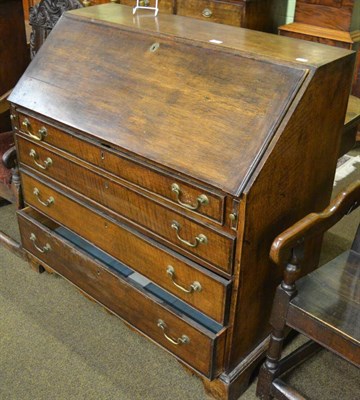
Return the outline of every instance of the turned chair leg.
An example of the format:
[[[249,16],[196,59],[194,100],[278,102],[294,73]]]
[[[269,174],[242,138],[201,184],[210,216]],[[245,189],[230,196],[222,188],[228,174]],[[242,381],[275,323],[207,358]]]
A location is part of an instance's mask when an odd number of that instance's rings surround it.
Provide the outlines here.
[[[12,175],[12,189],[14,192],[15,197],[16,201],[16,207],[18,211],[24,207],[23,196],[22,197],[21,182],[19,172],[17,167],[16,166],[13,170]]]
[[[0,161],[9,170],[11,170],[11,182],[9,192],[7,199],[12,202],[16,204],[17,209],[23,208],[24,206],[21,188],[21,182],[18,169],[16,150],[15,146],[12,146],[4,153]]]
[[[259,374],[257,389],[257,396],[264,400],[269,400],[273,398],[271,394],[273,381],[281,374],[280,365],[283,343],[285,338],[286,318],[290,301],[297,293],[295,282],[300,270],[298,263],[300,253],[302,255],[303,247],[298,252],[294,252],[290,261],[287,265],[285,271],[284,279],[276,291],[270,321],[272,328],[272,332],[270,338],[270,342],[265,362],[261,368]]]
[[[271,319],[272,331],[270,338],[269,348],[267,352],[266,359],[259,372],[258,383],[256,392],[257,396],[264,400],[268,400],[272,399],[271,391],[272,383],[279,375],[279,369],[284,339],[285,339],[285,318],[279,315],[276,305],[273,309],[272,315],[277,317]],[[281,287],[279,287],[275,296],[275,300],[274,305],[279,303],[278,301],[286,302],[287,304],[283,304],[282,311],[287,312],[287,305],[290,300],[286,292],[285,293]]]

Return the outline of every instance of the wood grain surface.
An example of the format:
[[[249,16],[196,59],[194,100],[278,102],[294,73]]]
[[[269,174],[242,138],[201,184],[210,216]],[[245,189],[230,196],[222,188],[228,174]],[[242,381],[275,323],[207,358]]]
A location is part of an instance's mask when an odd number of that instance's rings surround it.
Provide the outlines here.
[[[216,335],[205,328],[190,322],[191,320],[176,313],[150,295],[146,296],[143,292],[119,277],[108,269],[104,265],[71,246],[68,242],[52,232],[44,226],[38,224],[33,220],[29,220],[25,212],[21,212],[19,221],[22,239],[25,249],[50,266],[54,270],[75,285],[86,292],[91,297],[134,326],[157,343],[166,348],[206,376],[211,377],[218,362],[217,358],[222,359],[223,355],[214,350],[217,340],[221,343],[221,337],[225,335],[226,329]],[[187,335],[190,339],[189,343],[177,346],[171,343],[164,337],[163,332],[157,325],[159,319],[164,320],[168,327],[167,334],[175,338]],[[39,245],[48,243],[51,247],[51,251],[44,253],[38,252],[29,238],[31,233],[35,234]],[[220,345],[219,352],[223,350]]]
[[[295,22],[306,23],[304,24],[315,25],[336,30],[348,31],[358,29],[360,17],[358,7],[356,12],[356,0],[343,0],[339,1],[327,0],[313,1],[305,0],[301,0],[296,2],[295,18]]]
[[[208,200],[208,204],[201,205],[196,211],[188,211],[190,215],[199,214],[204,215],[222,224],[224,217],[225,195],[219,191],[215,191],[201,184],[195,183],[190,184],[179,177],[171,175],[163,170],[148,165],[138,159],[130,158],[125,154],[116,152],[109,147],[100,144],[93,141],[85,141],[83,137],[76,135],[71,130],[68,135],[64,130],[53,126],[36,118],[27,115],[19,114],[19,128],[25,133],[27,138],[29,138],[28,131],[36,135],[39,129],[46,128],[47,134],[40,143],[36,142],[36,146],[50,144],[52,149],[62,150],[66,151],[66,157],[73,155],[92,164],[89,168],[93,166],[100,167],[102,171],[110,172],[113,176],[127,184],[131,183],[146,190],[170,201],[172,205],[183,212],[188,212],[187,208],[180,205],[175,194],[172,190],[172,186],[174,183],[178,185],[181,192],[179,198],[182,202],[191,205],[196,204],[196,200],[198,196],[205,195]],[[30,127],[25,130],[22,124],[26,118],[30,123]],[[19,149],[23,157],[29,156]],[[64,133],[67,137],[64,141]],[[34,165],[33,160],[30,164]]]
[[[311,332],[314,340],[347,359],[359,367],[360,363],[360,337],[359,302],[360,294],[359,277],[360,257],[358,253],[351,251],[344,253],[339,257],[299,280],[296,284],[298,293],[290,302],[288,314],[288,325],[304,332]]]
[[[253,165],[284,115],[306,75],[306,67],[293,67],[250,59],[225,52],[218,58],[218,47],[204,49],[174,38],[149,34],[145,36],[120,29],[109,30],[106,25],[95,24],[73,16],[62,19],[46,42],[11,96],[11,101],[93,136],[98,140],[115,146],[192,177],[231,194],[238,194]],[[75,43],[86,39],[91,30],[93,38],[79,55]],[[160,47],[154,52],[150,51],[152,44],[160,42]],[[90,63],[86,62],[95,51],[98,56]],[[87,81],[83,79],[87,73],[92,78]],[[46,51],[47,58],[40,56]],[[81,100],[76,96],[81,92]],[[84,66],[90,69],[85,73]]]

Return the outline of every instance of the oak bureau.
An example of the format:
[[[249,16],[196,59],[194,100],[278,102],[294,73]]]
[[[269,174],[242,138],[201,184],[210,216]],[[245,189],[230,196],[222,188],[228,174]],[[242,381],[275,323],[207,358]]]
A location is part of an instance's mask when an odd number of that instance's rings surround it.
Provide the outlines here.
[[[268,319],[274,290],[283,275],[268,260],[269,246],[277,234],[313,209],[324,209],[330,198],[355,56],[349,51],[293,39],[170,15],[159,15],[156,19],[145,12],[133,16],[131,7],[107,4],[69,12],[63,16],[13,91],[10,99],[26,207],[18,213],[22,242],[31,263],[61,275],[140,332],[168,351],[202,378],[208,392],[219,399],[235,399],[245,389],[252,372],[263,356],[269,332]],[[318,257],[309,258],[305,252],[313,269]],[[310,247],[320,246],[317,239]]]

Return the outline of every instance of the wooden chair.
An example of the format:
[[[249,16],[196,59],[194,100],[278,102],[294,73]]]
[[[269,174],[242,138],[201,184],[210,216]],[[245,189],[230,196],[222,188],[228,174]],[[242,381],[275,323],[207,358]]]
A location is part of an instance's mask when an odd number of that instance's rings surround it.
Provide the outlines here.
[[[20,180],[17,163],[16,154],[16,149],[14,143],[13,131],[2,132],[2,131],[6,125],[6,129],[10,129],[9,106],[7,99],[9,92],[0,97],[0,121],[3,116],[7,117],[2,119],[3,123],[0,129],[0,202],[3,199],[16,204],[17,210],[23,207],[23,201]],[[25,253],[22,248],[22,245],[0,230],[0,245],[4,246],[17,255],[25,259],[26,257]]]
[[[345,215],[351,212],[360,205],[360,181],[357,181],[339,195],[322,213],[311,213],[276,238],[271,248],[270,257],[279,267],[285,267],[284,278],[276,292],[270,322],[272,326],[272,332],[266,360],[259,373],[257,395],[262,399],[305,399],[299,393],[281,380],[281,375],[293,368],[322,347],[331,351],[358,367],[360,366],[360,331],[359,327],[360,315],[359,301],[360,295],[360,224],[351,249],[335,259],[300,279],[304,244],[312,236],[321,235]],[[281,358],[282,347],[286,331],[289,327],[312,339],[287,357]]]
[[[16,204],[17,209],[22,208],[23,203],[22,194],[20,188],[20,179],[16,159],[16,151],[13,139],[13,132],[10,131],[0,134],[0,154],[2,154],[0,165],[0,198]]]

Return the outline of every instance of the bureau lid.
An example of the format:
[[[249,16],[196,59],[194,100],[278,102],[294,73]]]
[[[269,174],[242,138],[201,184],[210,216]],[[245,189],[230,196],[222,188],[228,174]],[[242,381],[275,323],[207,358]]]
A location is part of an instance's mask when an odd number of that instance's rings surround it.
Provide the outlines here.
[[[263,55],[256,57],[251,53],[191,38],[191,28],[196,33],[210,28],[213,24],[170,15],[160,15],[155,20],[151,13],[133,17],[131,8],[113,4],[70,12],[63,16],[31,64],[11,95],[10,101],[89,135],[97,140],[141,157],[234,195],[239,194],[285,115],[297,92],[304,82],[310,68],[273,60]],[[227,35],[242,35],[242,41],[250,35],[249,31],[224,26]],[[259,34],[267,42],[282,40],[274,35]],[[182,29],[186,32],[185,38],[179,37]],[[142,24],[153,28],[143,29]]]

